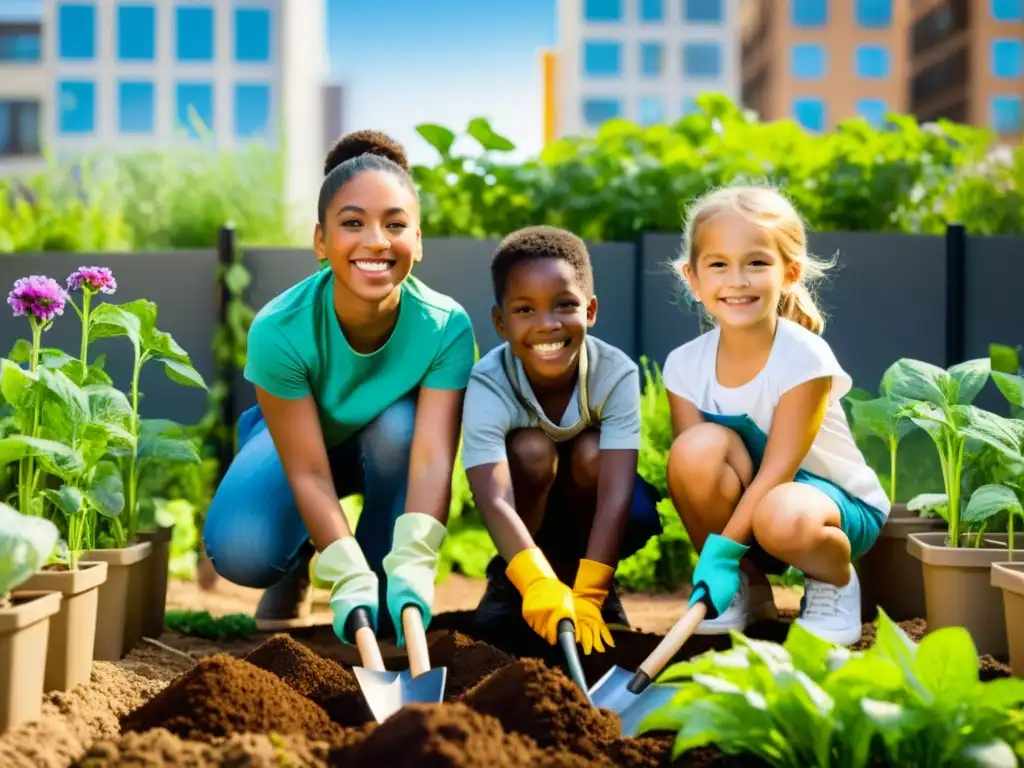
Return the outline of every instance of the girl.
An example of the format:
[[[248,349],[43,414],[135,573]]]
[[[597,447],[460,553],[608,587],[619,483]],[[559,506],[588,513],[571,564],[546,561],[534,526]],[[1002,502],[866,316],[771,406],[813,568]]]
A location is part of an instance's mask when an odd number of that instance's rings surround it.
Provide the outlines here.
[[[403,642],[399,612],[410,603],[419,607],[428,626],[438,552],[443,539],[461,420],[462,399],[476,352],[469,316],[457,302],[430,289],[409,273],[422,256],[418,201],[403,149],[381,133],[362,132],[343,138],[329,155],[313,240],[314,253],[325,267],[277,296],[259,311],[249,332],[245,378],[255,386],[258,405],[243,414],[239,423],[239,451],[211,503],[204,528],[204,544],[216,571],[237,584],[265,589],[255,617],[264,631],[303,623],[309,614],[309,562],[316,549],[315,577],[330,585],[334,630],[341,640],[351,642],[345,623],[352,608],[367,607],[375,628],[385,632],[393,626]],[[339,498],[359,491],[365,499],[354,537],[342,512]]]
[[[708,606],[708,616],[697,631],[704,635],[744,630],[750,621],[774,617],[775,608],[766,573],[782,573],[789,564],[806,575],[799,623],[828,641],[849,646],[861,637],[859,582],[851,563],[873,545],[889,513],[889,504],[881,484],[855,444],[840,401],[853,384],[820,334],[825,324],[807,286],[829,267],[807,254],[805,229],[797,212],[783,196],[772,188],[739,187],[714,191],[695,203],[685,232],[681,271],[694,295],[716,322],[716,327],[671,352],[663,366],[675,437],[666,467],[670,495],[700,556],[694,575],[691,605],[702,599]]]

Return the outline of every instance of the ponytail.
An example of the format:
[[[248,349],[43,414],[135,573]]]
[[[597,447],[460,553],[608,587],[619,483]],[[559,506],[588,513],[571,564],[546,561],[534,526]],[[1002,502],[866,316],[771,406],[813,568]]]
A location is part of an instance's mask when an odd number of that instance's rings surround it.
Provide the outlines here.
[[[781,316],[796,322],[814,333],[819,335],[824,331],[825,321],[810,292],[806,285],[802,283],[796,283],[785,290],[780,299],[778,312]]]

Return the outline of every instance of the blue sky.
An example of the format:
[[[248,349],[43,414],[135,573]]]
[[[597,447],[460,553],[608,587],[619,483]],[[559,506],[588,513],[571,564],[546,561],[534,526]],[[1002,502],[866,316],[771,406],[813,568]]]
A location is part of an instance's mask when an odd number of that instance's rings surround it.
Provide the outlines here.
[[[541,147],[543,113],[540,50],[555,43],[555,0],[390,0],[379,2],[328,0],[328,46],[332,77],[343,83],[346,93],[345,129],[373,128],[385,131],[406,145],[413,162],[434,162],[437,153],[415,133],[415,124],[426,122],[439,123],[459,132],[472,117],[485,116],[494,128],[517,144],[516,158],[536,153]]]

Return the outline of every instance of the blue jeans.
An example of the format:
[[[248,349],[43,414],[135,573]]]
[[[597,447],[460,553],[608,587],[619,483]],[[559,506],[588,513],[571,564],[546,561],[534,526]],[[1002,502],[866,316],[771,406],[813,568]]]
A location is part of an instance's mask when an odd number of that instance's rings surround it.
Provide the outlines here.
[[[260,410],[257,405],[243,413],[239,420],[239,451],[218,488],[207,513],[203,534],[206,551],[217,573],[235,584],[256,588],[268,588],[300,567],[302,550],[309,540],[309,533],[299,513],[286,475]],[[414,430],[416,400],[411,396],[395,402],[350,439],[327,452],[338,497],[362,492],[365,503],[354,535],[369,564],[381,579],[382,597],[384,588],[382,561],[391,548],[394,522],[404,511],[411,444]]]

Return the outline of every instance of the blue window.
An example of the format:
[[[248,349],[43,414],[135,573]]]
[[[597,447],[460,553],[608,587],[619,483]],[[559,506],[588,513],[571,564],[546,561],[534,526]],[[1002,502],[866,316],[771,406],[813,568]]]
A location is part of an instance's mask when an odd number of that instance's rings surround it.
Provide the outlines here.
[[[817,132],[823,131],[825,126],[825,107],[822,99],[812,98],[796,98],[793,103],[793,114],[797,121],[805,128],[810,131]]]
[[[992,98],[990,120],[992,129],[1001,134],[1018,134],[1022,132],[1022,96],[997,96]]]
[[[265,84],[238,84],[235,89],[235,121],[236,135],[240,138],[249,138],[268,137],[270,133],[270,86]]]
[[[711,23],[720,24],[724,20],[722,0],[683,0],[683,20],[690,23]]]
[[[271,15],[269,10],[256,8],[252,9],[238,9],[235,16],[235,57],[237,62],[256,63],[268,63],[271,58]]]
[[[659,77],[663,71],[663,47],[661,43],[653,42],[646,42],[641,44],[640,51],[640,69],[643,76],[648,78]]]
[[[29,62],[37,62],[41,60],[41,34],[38,30],[32,31],[22,29],[0,30],[0,61]]]
[[[860,99],[856,105],[857,113],[868,121],[874,128],[880,128],[885,124],[886,120],[887,105],[882,99]]]
[[[640,0],[640,20],[643,22],[662,22],[664,18],[664,11],[663,0]]]
[[[34,156],[40,154],[40,106],[38,101],[16,100],[0,100],[0,156]]]
[[[584,72],[587,76],[598,77],[614,77],[621,74],[621,55],[622,47],[620,43],[605,41],[585,41],[584,46]]]
[[[793,77],[803,80],[819,79],[825,76],[826,62],[826,52],[821,44],[794,44],[791,53],[791,66]]]
[[[153,61],[155,57],[155,36],[156,14],[154,5],[120,5],[117,11],[117,26],[118,58],[123,61]]]
[[[96,35],[95,22],[95,9],[92,4],[62,3],[58,8],[58,40],[59,58],[69,60],[89,60],[95,58],[95,39]]]
[[[790,0],[791,6],[791,17],[793,26],[804,28],[814,28],[826,26],[828,19],[828,13],[827,0]]]
[[[591,22],[617,22],[622,20],[622,0],[584,0],[584,21]]]
[[[891,0],[857,0],[856,7],[856,13],[857,21],[860,27],[873,29],[882,28],[889,28],[892,24],[893,9]]]
[[[91,81],[66,80],[59,83],[58,87],[57,102],[58,123],[59,131],[64,134],[89,134],[94,131],[95,119],[95,84]]]
[[[154,114],[154,86],[152,82],[146,81],[132,81],[122,80],[119,84],[118,121],[120,133],[132,133],[151,134],[154,130],[155,119]]]
[[[991,12],[994,20],[1008,22],[1019,21],[1024,20],[1024,0],[991,0]]]
[[[648,96],[642,96],[639,102],[639,111],[638,120],[639,124],[647,126],[659,124],[664,122],[664,106],[662,100],[656,97]]]
[[[683,44],[683,69],[684,75],[694,77],[716,77],[720,75],[722,67],[721,45],[716,42],[695,42]]]
[[[998,39],[991,42],[991,65],[992,73],[995,77],[1016,79],[1024,76],[1024,42],[1016,39]]]
[[[887,47],[879,45],[861,45],[856,50],[855,68],[859,77],[866,79],[880,79],[888,77],[890,73],[890,53]]]
[[[177,112],[179,127],[186,129],[190,137],[199,139],[199,132],[193,124],[191,110],[195,111],[195,116],[200,120],[205,128],[212,131],[214,115],[213,102],[213,85],[206,83],[179,83],[177,87]]]
[[[214,60],[214,12],[212,7],[194,6],[181,6],[176,9],[176,49],[178,62],[209,62]]]
[[[583,100],[582,109],[584,122],[588,125],[593,127],[620,116],[622,107],[620,99],[611,98],[587,98]]]

